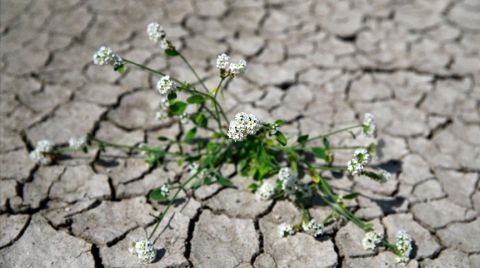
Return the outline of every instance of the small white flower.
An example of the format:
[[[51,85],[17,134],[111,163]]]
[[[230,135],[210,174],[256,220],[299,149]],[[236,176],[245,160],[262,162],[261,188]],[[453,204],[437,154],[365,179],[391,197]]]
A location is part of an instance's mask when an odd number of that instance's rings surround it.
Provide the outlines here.
[[[275,192],[275,188],[273,184],[265,181],[257,190],[256,193],[257,200],[265,201],[271,199]]]
[[[285,237],[289,235],[293,235],[294,233],[292,226],[286,223],[280,223],[282,224],[278,225],[278,233],[280,237]]]
[[[390,180],[392,175],[387,171],[382,169],[382,170],[379,171],[379,173],[381,178],[380,182],[383,183],[388,182],[386,181]]]
[[[160,41],[165,40],[166,36],[166,34],[162,27],[157,23],[153,22],[149,24],[148,23],[147,29],[146,31],[149,39],[154,42],[157,43],[162,42]]]
[[[242,141],[249,135],[255,135],[262,126],[260,121],[255,115],[251,114],[243,113],[236,113],[234,120],[230,121],[229,129],[227,134],[229,138],[237,142]]]
[[[163,96],[162,97],[160,100],[159,107],[164,110],[167,110],[170,105],[170,104],[167,97]]]
[[[363,244],[364,249],[369,250],[375,250],[382,242],[384,238],[383,234],[378,232],[371,231],[366,233],[362,241],[362,246]]]
[[[300,187],[298,178],[292,174],[290,168],[286,167],[282,168],[281,168],[278,174],[278,177],[281,182],[282,188],[283,191],[288,195],[293,195],[298,191]]]
[[[53,145],[50,141],[46,140],[41,140],[37,142],[35,150],[32,151],[29,155],[31,160],[32,160],[39,164],[43,165],[47,165],[51,163],[52,161],[52,156],[50,155],[53,151]]]
[[[367,150],[363,148],[355,150],[354,154],[354,158],[356,159],[359,164],[364,165],[368,164],[370,160],[370,156]]]
[[[354,175],[358,175],[362,173],[364,168],[363,165],[359,164],[357,160],[358,159],[351,159],[347,164],[347,169],[350,174]]]
[[[73,138],[73,137],[69,139],[69,147],[75,150],[77,150],[81,149],[85,146],[87,142],[87,139],[84,135],[83,137],[77,138]]]
[[[228,68],[230,58],[227,54],[223,53],[218,56],[216,60],[216,68],[220,70],[224,70]]]
[[[236,76],[238,76],[242,74],[246,71],[246,61],[244,60],[240,60],[236,63],[231,63],[229,67],[229,70],[231,74],[235,77]]]
[[[132,254],[138,257],[142,263],[151,263],[155,260],[156,256],[156,251],[153,246],[152,242],[146,239],[145,240],[141,240],[136,242],[133,242],[130,247],[129,250]]]
[[[410,257],[413,247],[413,239],[403,230],[401,230],[397,232],[396,237],[397,242],[396,245],[395,245],[401,256],[397,256],[397,262],[403,262],[405,263],[409,261]]]
[[[167,76],[163,76],[157,83],[156,88],[159,93],[163,95],[167,95],[168,93],[172,92],[174,88],[174,84],[173,82],[168,75]]]
[[[169,185],[165,185],[165,184],[160,187],[160,192],[165,196],[167,196],[170,190],[168,186]]]
[[[324,232],[324,226],[320,223],[317,222],[313,219],[312,219],[307,223],[302,223],[302,227],[304,231],[314,237],[316,237],[323,234]]]
[[[115,68],[119,67],[124,64],[123,63],[123,59],[113,52],[111,48],[103,46],[101,46],[93,56],[93,58],[94,64],[99,65],[111,65]]]
[[[362,126],[362,130],[365,135],[369,137],[375,137],[376,135],[376,127],[374,115],[370,113],[365,113],[363,122]]]

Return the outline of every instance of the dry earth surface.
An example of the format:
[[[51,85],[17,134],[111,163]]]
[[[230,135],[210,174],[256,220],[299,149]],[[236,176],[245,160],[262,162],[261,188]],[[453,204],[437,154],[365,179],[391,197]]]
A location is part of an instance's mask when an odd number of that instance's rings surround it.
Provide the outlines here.
[[[445,0],[423,1],[363,0],[356,1],[274,0],[255,1],[173,0],[160,1],[0,0],[0,64],[1,78],[0,113],[0,267],[138,267],[137,260],[126,252],[130,241],[143,238],[154,222],[152,215],[163,207],[147,200],[148,191],[163,184],[169,178],[180,178],[182,171],[173,162],[153,171],[139,157],[112,150],[99,156],[96,152],[64,159],[53,166],[37,166],[27,156],[38,140],[46,138],[60,144],[89,132],[101,137],[124,143],[155,143],[157,135],[177,135],[182,131],[177,124],[161,124],[154,119],[159,97],[153,89],[157,78],[130,67],[126,75],[120,76],[110,69],[92,65],[92,55],[100,45],[109,45],[120,54],[190,81],[194,78],[177,58],[167,59],[146,37],[145,26],[154,20],[163,24],[170,37],[190,59],[211,87],[216,82],[214,60],[217,54],[225,51],[236,57],[245,57],[249,64],[246,76],[231,82],[223,100],[230,116],[239,111],[248,111],[267,121],[282,118],[289,122],[283,129],[290,135],[305,133],[318,134],[360,119],[365,111],[377,115],[382,149],[374,165],[386,168],[395,174],[394,179],[381,186],[365,178],[329,177],[333,186],[340,191],[360,190],[363,194],[351,204],[360,218],[371,221],[391,239],[399,228],[407,230],[416,241],[415,257],[407,267],[480,267],[480,111],[480,2],[476,0],[459,1]],[[205,187],[180,200],[161,227],[161,235],[155,242],[160,258],[151,267],[395,267],[395,257],[389,252],[366,252],[361,246],[362,232],[350,222],[318,240],[303,234],[281,239],[276,235],[276,224],[298,220],[301,214],[289,201],[259,202],[245,189],[246,181],[232,168],[230,174],[238,189],[221,189],[216,186]],[[325,206],[313,206],[310,212],[319,219],[329,211]],[[336,157],[340,164],[351,156],[346,152]],[[347,139],[336,139],[339,144],[347,144]]]

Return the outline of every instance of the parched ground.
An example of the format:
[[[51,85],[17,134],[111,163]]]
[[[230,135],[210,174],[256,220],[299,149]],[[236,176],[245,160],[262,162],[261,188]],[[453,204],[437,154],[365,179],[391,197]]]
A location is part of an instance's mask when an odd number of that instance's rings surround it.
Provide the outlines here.
[[[284,131],[291,135],[302,133],[318,134],[360,119],[367,110],[377,115],[382,149],[374,164],[386,167],[395,173],[394,179],[382,186],[363,178],[331,177],[331,183],[341,191],[355,190],[365,193],[352,203],[359,217],[371,221],[391,239],[399,228],[407,230],[416,241],[416,254],[408,267],[480,267],[480,111],[480,2],[475,0],[460,1],[442,0],[429,1],[357,0],[346,1],[286,0],[243,1],[181,0],[159,1],[0,0],[0,59],[1,81],[0,110],[0,267],[138,267],[137,261],[127,251],[130,241],[144,237],[154,221],[153,216],[163,206],[151,203],[145,198],[150,190],[181,174],[173,162],[157,170],[150,170],[139,156],[132,156],[113,150],[99,156],[94,152],[86,156],[79,154],[48,167],[39,167],[29,160],[28,154],[38,140],[46,138],[60,144],[89,132],[122,143],[155,143],[157,135],[177,135],[181,131],[176,124],[161,124],[154,119],[159,97],[153,89],[156,78],[132,68],[121,77],[110,69],[92,65],[92,55],[100,45],[109,45],[122,55],[191,81],[193,77],[177,58],[169,60],[146,38],[145,29],[149,22],[158,21],[211,85],[215,83],[214,57],[225,50],[237,58],[245,57],[249,63],[246,75],[230,84],[223,100],[231,115],[238,111],[252,112],[267,121],[282,117],[289,122]],[[258,202],[244,187],[247,181],[230,172],[239,189],[220,189],[215,186],[206,187],[181,200],[160,228],[161,234],[155,243],[161,257],[152,267],[394,267],[396,258],[389,252],[371,253],[361,248],[362,232],[350,222],[318,241],[303,234],[281,239],[276,235],[276,224],[285,221],[291,223],[299,219],[301,213],[289,202]],[[311,214],[320,219],[329,211],[325,206],[311,207]],[[339,164],[348,159],[348,154],[338,155]]]

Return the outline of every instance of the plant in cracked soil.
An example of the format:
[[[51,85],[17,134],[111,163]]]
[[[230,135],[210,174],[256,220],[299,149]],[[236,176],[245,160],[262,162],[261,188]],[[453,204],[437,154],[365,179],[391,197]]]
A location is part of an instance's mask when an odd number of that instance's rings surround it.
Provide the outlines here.
[[[191,126],[181,137],[158,137],[164,146],[151,146],[146,144],[126,145],[103,140],[89,134],[84,137],[70,139],[67,146],[54,147],[48,140],[38,141],[36,148],[29,156],[39,164],[49,164],[55,161],[59,155],[77,151],[87,152],[95,147],[101,153],[108,147],[123,149],[131,153],[140,153],[145,155],[147,163],[154,167],[161,166],[165,159],[176,160],[178,165],[187,167],[188,179],[172,181],[150,192],[149,199],[167,204],[156,218],[156,222],[150,234],[144,239],[133,243],[130,251],[143,262],[150,263],[156,259],[156,253],[152,241],[160,223],[180,193],[215,183],[225,187],[233,186],[231,182],[222,172],[222,167],[227,164],[234,164],[241,175],[253,179],[248,189],[255,193],[258,200],[283,199],[291,200],[303,213],[302,221],[295,223],[283,223],[278,226],[278,232],[281,237],[289,236],[299,232],[304,232],[315,237],[323,235],[325,228],[342,219],[350,220],[365,232],[365,237],[362,242],[365,249],[372,250],[382,247],[395,253],[399,262],[407,262],[411,256],[413,242],[409,235],[402,231],[397,234],[395,243],[389,243],[381,233],[374,230],[372,224],[363,221],[355,216],[347,206],[346,201],[357,197],[360,193],[353,192],[342,196],[335,192],[323,175],[327,171],[347,173],[351,176],[364,175],[380,183],[387,181],[391,177],[387,171],[371,169],[368,165],[376,149],[376,144],[349,146],[336,146],[330,143],[331,137],[335,135],[348,134],[355,140],[357,133],[371,137],[376,135],[375,117],[367,112],[361,122],[317,136],[301,135],[295,139],[286,137],[280,130],[284,123],[281,119],[274,122],[265,122],[253,115],[245,112],[237,113],[233,119],[229,120],[218,99],[225,89],[224,85],[244,73],[246,69],[246,63],[243,59],[233,63],[227,54],[218,55],[215,63],[219,76],[218,84],[212,89],[208,88],[182,53],[175,48],[160,25],[152,22],[147,28],[147,34],[150,40],[158,44],[168,57],[176,57],[183,61],[198,80],[196,85],[182,81],[159,71],[119,56],[108,47],[101,47],[93,56],[94,63],[98,65],[111,65],[116,72],[123,73],[128,64],[159,76],[156,86],[160,100],[156,119],[163,121],[176,121],[184,128]],[[324,219],[314,219],[306,209],[311,203],[311,199],[317,199],[331,208],[330,214]],[[352,150],[352,159],[345,165],[334,165],[334,150]]]

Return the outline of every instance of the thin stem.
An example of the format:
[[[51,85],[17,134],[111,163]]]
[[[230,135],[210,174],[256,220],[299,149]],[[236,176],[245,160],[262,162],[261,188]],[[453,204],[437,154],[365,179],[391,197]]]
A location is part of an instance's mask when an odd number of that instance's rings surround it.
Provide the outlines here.
[[[216,104],[217,100],[216,99],[218,92],[219,91],[222,84],[225,78],[221,78],[217,86],[213,89],[214,93],[214,98],[213,96],[214,104],[213,102],[214,106],[216,115],[216,118],[218,118],[217,122],[218,124],[219,130],[222,134],[223,132],[223,128],[221,124],[220,116],[218,107]]]
[[[183,55],[184,54],[179,53],[179,56],[182,60],[188,67],[193,74],[194,74],[198,81],[202,86],[207,93],[208,91],[208,89],[193,67],[189,62]]]
[[[196,177],[199,173],[200,172],[197,172],[193,175],[192,175],[189,179],[179,186],[179,187],[173,196],[170,200],[166,208],[161,212],[160,212],[156,218],[157,220],[155,225],[148,237],[148,240],[151,240],[152,238],[159,226],[164,217],[169,210],[170,208],[173,204],[179,193],[184,189],[186,185]]]
[[[328,137],[339,133],[357,128],[362,127],[361,123],[360,125],[356,125],[343,128],[329,132],[325,134],[319,135],[308,139],[304,144],[317,140],[322,139],[326,137]]]

